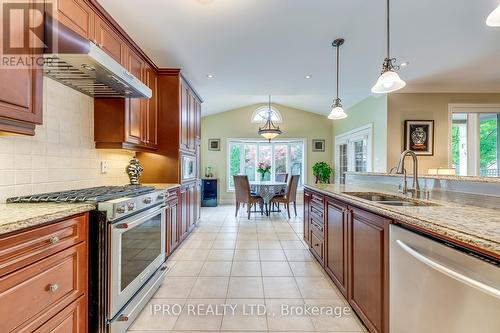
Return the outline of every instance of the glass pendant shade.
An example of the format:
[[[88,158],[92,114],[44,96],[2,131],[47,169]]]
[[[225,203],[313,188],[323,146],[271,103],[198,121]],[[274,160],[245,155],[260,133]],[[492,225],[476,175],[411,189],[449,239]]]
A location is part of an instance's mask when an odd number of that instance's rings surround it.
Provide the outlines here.
[[[402,80],[396,72],[391,70],[387,70],[382,73],[378,79],[376,83],[371,90],[374,93],[388,93],[396,91],[406,86],[406,82]]]
[[[337,120],[347,118],[347,115],[342,107],[341,103],[340,105],[340,100],[335,100],[333,105],[332,106],[330,114],[328,115],[328,119],[335,120]]]
[[[266,139],[270,140],[275,138],[279,135],[282,134],[281,130],[276,130],[268,129],[270,130],[262,129],[260,130],[259,130],[258,134],[262,136]]]
[[[497,8],[490,13],[486,20],[486,24],[491,27],[500,27],[500,4]]]
[[[272,139],[273,139],[279,135],[283,133],[282,132],[279,127],[279,126],[274,125],[272,118],[271,97],[270,95],[269,98],[269,105],[268,118],[265,123],[263,127],[259,127],[258,134],[262,136],[266,139],[270,141]]]

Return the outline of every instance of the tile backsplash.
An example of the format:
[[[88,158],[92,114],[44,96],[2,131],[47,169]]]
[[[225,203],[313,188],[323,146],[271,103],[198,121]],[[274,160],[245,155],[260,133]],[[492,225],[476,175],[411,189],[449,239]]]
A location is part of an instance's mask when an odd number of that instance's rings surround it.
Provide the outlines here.
[[[89,97],[48,78],[44,78],[43,115],[43,125],[36,126],[36,133],[35,137],[23,136],[0,136],[0,202],[5,202],[6,198],[14,196],[104,185],[122,185],[128,183],[128,178],[125,172],[125,167],[135,153],[123,150],[109,150],[95,149],[93,137],[93,98]],[[105,174],[101,173],[101,161],[106,161],[108,166]]]

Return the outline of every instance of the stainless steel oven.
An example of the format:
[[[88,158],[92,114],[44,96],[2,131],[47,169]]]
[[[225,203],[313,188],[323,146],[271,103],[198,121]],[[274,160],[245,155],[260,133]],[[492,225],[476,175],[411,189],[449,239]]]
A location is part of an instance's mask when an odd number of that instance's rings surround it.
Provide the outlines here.
[[[160,205],[109,225],[110,231],[110,277],[109,281],[110,305],[109,313],[114,318],[118,313],[156,271],[161,267],[165,260],[166,230],[166,209],[164,205]]]

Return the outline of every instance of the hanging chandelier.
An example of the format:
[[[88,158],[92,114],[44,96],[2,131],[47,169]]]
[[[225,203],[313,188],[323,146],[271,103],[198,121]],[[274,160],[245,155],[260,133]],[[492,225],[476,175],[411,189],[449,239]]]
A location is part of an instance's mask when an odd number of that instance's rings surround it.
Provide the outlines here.
[[[269,142],[276,137],[281,134],[282,134],[282,132],[279,127],[279,126],[274,125],[272,118],[271,97],[271,95],[269,95],[268,110],[268,116],[266,122],[263,127],[259,127],[258,134],[269,140]]]
[[[371,90],[374,93],[388,93],[393,92],[402,88],[406,86],[406,83],[399,76],[397,72],[401,67],[395,64],[397,58],[390,58],[390,7],[389,0],[387,0],[386,12],[387,36],[387,54],[384,60],[381,74],[376,83]]]
[[[328,119],[337,120],[343,119],[347,117],[347,115],[342,107],[341,100],[339,97],[339,57],[340,53],[339,52],[340,46],[344,43],[344,39],[338,37],[331,45],[336,48],[336,98],[333,103],[331,107],[331,111],[329,115],[328,114]]]

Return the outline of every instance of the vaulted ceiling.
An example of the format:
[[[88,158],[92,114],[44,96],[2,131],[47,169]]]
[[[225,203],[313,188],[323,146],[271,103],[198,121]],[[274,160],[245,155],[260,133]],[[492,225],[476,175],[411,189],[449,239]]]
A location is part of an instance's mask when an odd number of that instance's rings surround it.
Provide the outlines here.
[[[272,94],[274,102],[326,115],[334,95],[334,55],[331,43],[337,36],[347,39],[341,50],[341,97],[345,106],[349,106],[370,95],[370,89],[379,75],[385,51],[385,0],[126,0],[98,0],[104,7],[152,59],[159,67],[180,67],[204,98],[203,114],[222,112],[253,103],[267,102],[267,94]],[[391,52],[400,62],[409,61],[409,65],[400,71],[401,77],[407,81],[407,87],[400,92],[500,92],[500,28],[486,27],[485,18],[498,4],[499,0],[398,0],[391,2]],[[312,79],[305,79],[305,75],[312,75]],[[216,75],[211,80],[207,74]]]

